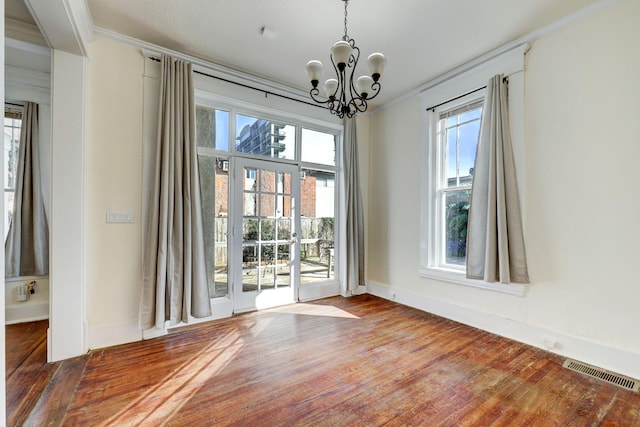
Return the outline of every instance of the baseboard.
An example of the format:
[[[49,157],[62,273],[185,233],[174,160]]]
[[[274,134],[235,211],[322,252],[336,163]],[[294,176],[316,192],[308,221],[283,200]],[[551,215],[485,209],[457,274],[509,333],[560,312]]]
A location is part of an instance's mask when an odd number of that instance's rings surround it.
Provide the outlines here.
[[[93,350],[94,349],[103,348],[142,340],[142,332],[139,330],[137,321],[123,324],[106,327],[96,328],[90,328],[88,332],[88,341],[89,349]]]
[[[5,306],[5,324],[8,325],[26,322],[44,320],[49,318],[49,302],[34,303],[30,304],[28,302],[22,305]]]
[[[481,312],[465,307],[434,299],[427,296],[374,282],[368,282],[367,289],[370,294],[446,318],[542,349],[561,356],[571,358],[640,380],[640,354],[607,346],[521,322]]]
[[[336,282],[332,283],[312,284],[301,285],[299,291],[299,301],[303,302],[315,300],[332,296],[338,295],[340,292],[339,284]]]

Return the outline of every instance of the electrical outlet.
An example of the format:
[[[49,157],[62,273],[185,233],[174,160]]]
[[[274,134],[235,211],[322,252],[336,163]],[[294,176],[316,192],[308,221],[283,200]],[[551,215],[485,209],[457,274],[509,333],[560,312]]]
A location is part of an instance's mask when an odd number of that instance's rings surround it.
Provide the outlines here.
[[[17,300],[21,302],[24,302],[29,300],[29,293],[27,287],[27,285],[19,285],[17,289],[18,293],[17,296]]]

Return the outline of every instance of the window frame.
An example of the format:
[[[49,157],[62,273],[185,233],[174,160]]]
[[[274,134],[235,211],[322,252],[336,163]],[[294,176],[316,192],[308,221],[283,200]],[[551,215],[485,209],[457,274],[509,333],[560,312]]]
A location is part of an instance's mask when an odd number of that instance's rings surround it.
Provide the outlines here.
[[[442,249],[438,242],[437,187],[438,174],[442,167],[437,149],[438,143],[438,123],[440,107],[451,108],[456,104],[460,105],[478,98],[478,89],[485,87],[489,79],[496,74],[502,74],[509,77],[509,117],[516,169],[523,213],[526,200],[524,192],[524,83],[525,55],[529,47],[526,43],[491,57],[482,57],[470,64],[463,70],[457,70],[438,79],[420,93],[421,113],[421,161],[422,165],[420,173],[420,244],[419,275],[424,278],[505,293],[518,296],[524,296],[528,286],[523,284],[513,284],[492,283],[466,278],[466,268],[454,269],[438,264],[438,250]],[[527,221],[523,216],[523,226]]]
[[[11,209],[6,201],[8,193],[13,193],[14,197],[14,204],[15,202],[15,194],[16,190],[14,178],[13,187],[9,187],[3,183],[3,189],[4,187],[3,196],[5,201],[4,208],[5,227],[4,232],[4,239],[6,240],[12,220],[11,215],[14,213],[9,210]],[[10,129],[18,129],[21,131],[23,108],[13,107],[9,108],[5,107],[5,116],[4,114],[5,122],[9,118],[12,122]],[[20,136],[18,139],[12,138],[13,141],[17,141],[14,160],[16,164],[16,168],[14,172],[17,172],[17,167],[20,145]],[[8,175],[9,171],[7,163],[4,173]],[[5,162],[8,162],[8,158],[5,152]],[[15,121],[18,121],[18,126],[15,126]],[[8,127],[5,123],[4,128]],[[12,132],[12,137],[14,136],[13,130]]]
[[[430,125],[435,131],[434,141],[429,148],[434,151],[431,157],[436,164],[429,167],[434,173],[433,179],[435,184],[428,190],[435,192],[429,199],[435,204],[428,209],[435,216],[432,230],[430,234],[437,237],[434,239],[430,239],[429,243],[432,247],[428,254],[433,258],[428,261],[435,268],[465,272],[465,267],[446,263],[446,199],[448,193],[471,190],[472,185],[461,187],[447,187],[445,183],[447,179],[446,173],[447,167],[446,139],[441,135],[440,122],[442,113],[453,110],[482,101],[482,108],[486,89],[479,91],[441,105],[431,111],[433,121]]]
[[[300,115],[278,110],[215,94],[208,91],[196,88],[194,103],[205,107],[228,112],[229,118],[228,150],[220,150],[213,148],[197,147],[197,155],[205,157],[225,157],[229,162],[229,170],[235,170],[237,159],[246,158],[260,161],[287,164],[297,166],[300,173],[305,169],[310,170],[333,173],[335,178],[334,202],[335,210],[334,216],[335,226],[334,233],[335,239],[334,244],[339,255],[335,258],[334,273],[333,277],[329,280],[308,286],[300,286],[300,300],[310,300],[326,296],[320,289],[335,286],[339,293],[343,292],[344,273],[343,260],[345,234],[344,229],[344,216],[342,198],[344,193],[343,186],[343,176],[342,157],[344,130],[342,124],[335,124]],[[292,159],[269,157],[237,151],[235,142],[236,134],[236,115],[241,115],[250,117],[293,126],[295,130],[295,157]],[[302,129],[330,134],[334,136],[335,144],[335,164],[325,164],[302,161]],[[229,280],[228,287],[229,295],[211,298],[212,304],[220,304],[224,301],[233,299],[233,283]],[[228,191],[229,204],[233,204],[230,198],[237,184],[234,180],[230,180]],[[231,253],[234,249],[232,241],[227,249]],[[229,215],[233,214],[231,205]]]

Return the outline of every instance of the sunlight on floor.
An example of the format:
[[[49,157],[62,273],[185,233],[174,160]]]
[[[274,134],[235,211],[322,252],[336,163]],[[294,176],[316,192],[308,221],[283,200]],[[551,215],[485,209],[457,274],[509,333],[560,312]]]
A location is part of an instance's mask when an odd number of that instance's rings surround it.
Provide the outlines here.
[[[305,303],[298,303],[276,308],[269,310],[270,311],[281,313],[305,315],[344,318],[359,319],[359,317],[334,306]]]
[[[231,361],[244,347],[244,341],[237,332],[232,332],[205,348],[190,361],[175,371],[163,381],[115,415],[101,424],[102,426],[147,424],[152,425],[160,425],[174,414],[213,377],[228,365]],[[166,396],[159,400],[158,396]]]

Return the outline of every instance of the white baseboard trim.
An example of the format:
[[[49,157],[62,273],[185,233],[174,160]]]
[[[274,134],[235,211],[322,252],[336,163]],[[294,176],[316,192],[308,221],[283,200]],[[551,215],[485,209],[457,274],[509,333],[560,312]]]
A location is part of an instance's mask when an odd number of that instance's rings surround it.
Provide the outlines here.
[[[45,301],[40,303],[24,303],[24,305],[14,305],[5,307],[5,324],[8,325],[27,322],[49,319],[49,303]]]
[[[332,296],[339,295],[340,291],[338,282],[329,282],[329,283],[301,285],[299,291],[299,301],[302,302],[310,301],[324,298]]]
[[[142,332],[139,330],[137,322],[131,322],[123,324],[106,327],[94,328],[90,328],[88,332],[88,339],[89,349],[91,350],[138,341],[142,341]]]
[[[561,356],[571,358],[621,374],[628,376],[635,379],[640,379],[640,354],[607,346],[521,322],[481,312],[444,301],[437,300],[421,294],[373,282],[368,282],[368,293],[389,300],[490,332],[498,335],[542,349]]]

